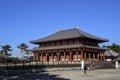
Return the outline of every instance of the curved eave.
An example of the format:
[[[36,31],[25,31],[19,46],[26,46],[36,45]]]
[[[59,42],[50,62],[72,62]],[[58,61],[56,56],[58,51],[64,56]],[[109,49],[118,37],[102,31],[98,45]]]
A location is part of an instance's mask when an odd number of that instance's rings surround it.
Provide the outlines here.
[[[48,42],[55,41],[64,40],[76,38],[80,38],[82,36],[78,37],[68,38],[63,39],[59,39],[51,40],[39,41],[36,40],[30,41],[30,43],[35,44],[39,44],[44,42]],[[99,39],[89,38],[90,39],[97,40],[99,42],[108,42],[110,40],[106,39]],[[85,37],[87,38],[89,37]]]
[[[97,40],[99,42],[108,42],[110,40],[106,39],[103,39],[105,38],[99,39],[86,37],[84,38],[94,39],[92,40]]]
[[[81,38],[79,37],[73,37],[71,38],[66,38],[60,39],[48,40],[41,41],[35,40],[30,41],[30,43],[37,44],[39,44],[45,42],[57,41],[64,40],[72,39],[77,38]]]

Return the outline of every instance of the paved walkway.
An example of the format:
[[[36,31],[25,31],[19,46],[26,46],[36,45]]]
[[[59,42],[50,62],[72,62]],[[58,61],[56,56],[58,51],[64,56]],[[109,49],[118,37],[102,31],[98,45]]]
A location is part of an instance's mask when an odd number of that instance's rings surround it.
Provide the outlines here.
[[[0,74],[0,80],[120,80],[120,69],[100,69],[91,71],[87,71],[87,74],[83,74],[85,73],[81,70],[74,70],[58,71],[42,72],[38,69],[37,70],[33,69],[28,69],[30,70],[17,70],[5,71],[1,71]]]
[[[84,74],[82,70],[67,71],[52,72],[49,72],[51,76],[52,75],[54,74],[55,75],[59,75],[59,77],[66,78],[72,80],[120,80],[120,69],[97,69],[99,70],[87,71],[87,74]]]

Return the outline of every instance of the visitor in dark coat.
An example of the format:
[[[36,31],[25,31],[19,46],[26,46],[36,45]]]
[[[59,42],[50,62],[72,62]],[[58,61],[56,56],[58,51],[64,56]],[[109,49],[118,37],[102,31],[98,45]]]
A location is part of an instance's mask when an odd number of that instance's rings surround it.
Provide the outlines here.
[[[86,74],[87,66],[85,64],[84,69],[84,74]]]

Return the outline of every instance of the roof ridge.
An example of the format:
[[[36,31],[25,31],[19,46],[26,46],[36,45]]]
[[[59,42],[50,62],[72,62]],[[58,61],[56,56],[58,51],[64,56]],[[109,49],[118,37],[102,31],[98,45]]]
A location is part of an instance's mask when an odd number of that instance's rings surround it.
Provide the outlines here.
[[[83,32],[81,29],[75,29],[80,35],[84,36],[81,32],[80,34],[81,30]],[[86,32],[84,32],[84,33],[85,33]]]
[[[64,31],[74,30],[74,28],[70,29],[68,29],[59,31],[59,32]]]

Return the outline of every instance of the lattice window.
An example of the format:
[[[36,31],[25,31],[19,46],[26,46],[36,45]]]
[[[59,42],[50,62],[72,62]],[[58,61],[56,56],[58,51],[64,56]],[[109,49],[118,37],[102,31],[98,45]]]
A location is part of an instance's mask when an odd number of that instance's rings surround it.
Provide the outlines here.
[[[77,38],[75,41],[75,44],[79,44],[79,40]]]
[[[69,40],[69,44],[73,44],[73,40]]]

